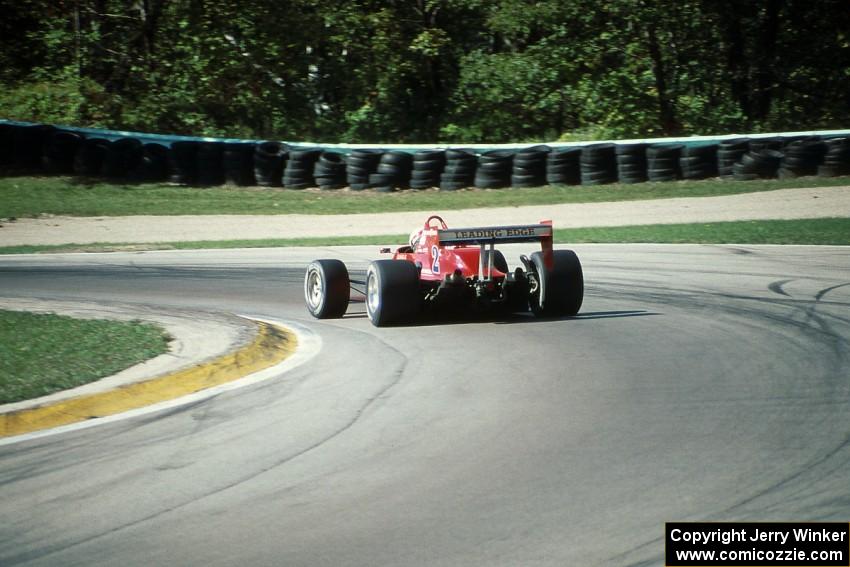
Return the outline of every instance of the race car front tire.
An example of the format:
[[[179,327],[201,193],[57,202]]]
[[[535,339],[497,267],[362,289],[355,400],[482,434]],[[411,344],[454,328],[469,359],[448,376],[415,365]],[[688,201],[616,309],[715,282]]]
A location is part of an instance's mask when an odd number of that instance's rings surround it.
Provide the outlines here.
[[[530,306],[535,316],[544,317],[573,316],[580,310],[583,300],[584,284],[581,264],[576,254],[571,250],[555,250],[553,254],[553,270],[547,270],[545,266],[542,252],[534,252],[530,258],[539,278],[539,286],[538,291],[529,297]]]
[[[305,301],[309,312],[315,317],[320,319],[339,318],[343,316],[347,309],[350,297],[350,283],[348,271],[345,265],[342,261],[334,259],[320,259],[310,263],[306,271],[304,285]]]
[[[419,280],[419,270],[413,263],[403,260],[376,260],[369,265],[366,278],[366,300],[367,314],[373,326],[382,326],[391,324],[408,322],[414,318],[420,309]]]

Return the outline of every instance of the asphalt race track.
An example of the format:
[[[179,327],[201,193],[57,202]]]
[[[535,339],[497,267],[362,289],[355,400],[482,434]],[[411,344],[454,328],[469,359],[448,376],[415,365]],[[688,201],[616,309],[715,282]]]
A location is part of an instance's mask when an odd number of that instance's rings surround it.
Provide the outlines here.
[[[664,521],[849,521],[850,505],[850,249],[838,247],[577,245],[588,287],[581,315],[572,319],[471,320],[377,329],[369,324],[363,303],[353,303],[346,318],[328,323],[310,319],[302,303],[302,270],[309,258],[339,255],[339,251],[273,250],[5,257],[0,260],[0,295],[128,303],[240,313],[300,324],[322,338],[319,355],[280,377],[175,409],[0,446],[0,565],[284,565],[289,566],[662,565]],[[355,248],[344,255],[363,269],[368,249]],[[513,266],[520,248],[505,251]]]

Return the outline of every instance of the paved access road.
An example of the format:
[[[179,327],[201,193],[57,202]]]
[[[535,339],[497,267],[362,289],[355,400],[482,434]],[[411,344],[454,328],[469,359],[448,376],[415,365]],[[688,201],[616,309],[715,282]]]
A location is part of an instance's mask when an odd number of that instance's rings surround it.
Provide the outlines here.
[[[585,268],[587,290],[583,312],[575,319],[538,321],[528,317],[379,329],[370,326],[360,302],[343,321],[317,322],[308,318],[301,299],[301,270],[311,256],[342,256],[361,269],[373,249],[224,251],[4,258],[0,261],[0,295],[124,302],[237,313],[291,321],[319,334],[324,347],[315,358],[283,376],[179,408],[0,447],[0,564],[70,565],[661,565],[664,521],[717,520],[849,520],[850,511],[850,249],[835,247],[652,246],[576,246]],[[506,250],[512,265],[520,250]]]

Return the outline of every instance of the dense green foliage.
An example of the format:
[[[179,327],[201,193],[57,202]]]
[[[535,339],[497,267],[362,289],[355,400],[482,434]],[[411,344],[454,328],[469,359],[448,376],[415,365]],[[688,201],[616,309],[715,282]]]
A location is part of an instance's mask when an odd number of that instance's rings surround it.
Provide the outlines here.
[[[850,122],[850,15],[845,0],[624,0],[613,2],[582,0],[243,0],[0,0],[0,118],[171,133],[335,142],[493,142],[846,128]]]
[[[64,316],[0,310],[0,403],[8,403],[32,398],[75,387],[118,372],[133,365],[167,352],[170,338],[160,326],[149,323],[78,319]]]

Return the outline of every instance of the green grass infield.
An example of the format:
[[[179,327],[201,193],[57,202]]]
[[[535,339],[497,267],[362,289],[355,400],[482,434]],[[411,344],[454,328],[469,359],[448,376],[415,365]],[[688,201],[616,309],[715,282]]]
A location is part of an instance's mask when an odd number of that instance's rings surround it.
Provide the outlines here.
[[[589,186],[552,186],[488,190],[472,189],[455,191],[423,190],[407,190],[390,193],[368,191],[335,190],[331,191],[260,188],[212,187],[204,188],[157,184],[113,184],[68,177],[0,177],[0,218],[24,218],[42,215],[91,216],[250,214],[344,214],[444,210],[553,204],[603,202],[685,197],[719,196],[790,188],[844,186],[850,184],[850,179],[812,177],[801,179],[749,181],[711,180]]]
[[[38,397],[85,384],[115,373],[166,352],[170,336],[158,325],[136,321],[127,322],[106,320],[79,319],[59,315],[0,310],[0,403],[9,403]]]
[[[850,218],[826,218],[822,219],[751,221],[685,224],[672,224],[597,228],[555,229],[555,242],[559,244],[580,243],[657,243],[754,244],[841,245],[850,245]],[[402,245],[407,239],[407,235],[368,236],[251,240],[204,241],[142,244],[126,243],[111,243],[0,247],[0,254],[95,252],[158,250],[249,248],[303,246],[373,245],[378,246]]]

